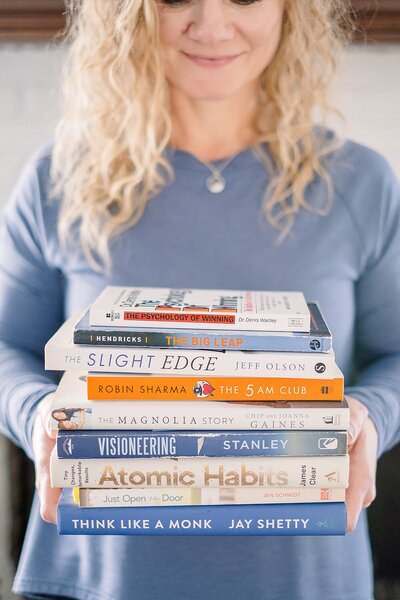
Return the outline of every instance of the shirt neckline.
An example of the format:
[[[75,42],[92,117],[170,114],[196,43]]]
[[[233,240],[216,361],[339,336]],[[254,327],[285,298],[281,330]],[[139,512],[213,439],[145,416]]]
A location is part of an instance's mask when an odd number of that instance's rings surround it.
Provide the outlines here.
[[[210,169],[205,162],[201,161],[191,153],[183,150],[176,149],[168,145],[164,154],[174,168],[197,172],[210,173]],[[262,164],[256,154],[253,146],[238,153],[232,160],[223,170],[225,172],[232,168],[233,169],[253,167]],[[216,161],[211,161],[209,162],[217,167],[227,161],[231,157],[226,157]]]

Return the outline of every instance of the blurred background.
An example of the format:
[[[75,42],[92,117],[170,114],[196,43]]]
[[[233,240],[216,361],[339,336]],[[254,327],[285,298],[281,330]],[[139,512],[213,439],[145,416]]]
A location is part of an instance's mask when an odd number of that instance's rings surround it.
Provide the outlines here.
[[[59,38],[56,42],[53,37],[64,28],[63,0],[0,0],[0,158],[2,166],[0,170],[0,212],[3,207],[23,165],[35,149],[51,141],[59,110],[59,84],[65,53]],[[357,29],[354,43],[347,49],[341,75],[335,90],[336,104],[346,118],[346,135],[377,150],[387,157],[396,173],[400,178],[400,0],[352,0]],[[369,510],[369,517],[376,575],[376,600],[400,600],[400,523],[397,519],[400,509],[398,489],[400,485],[400,446],[381,458],[378,474],[378,498]],[[18,597],[10,592],[12,579],[29,513],[33,484],[33,465],[0,434],[0,600],[14,600]]]

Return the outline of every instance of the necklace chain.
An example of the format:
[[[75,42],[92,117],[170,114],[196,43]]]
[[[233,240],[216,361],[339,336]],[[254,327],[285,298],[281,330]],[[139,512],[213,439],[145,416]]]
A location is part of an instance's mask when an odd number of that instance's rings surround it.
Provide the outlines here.
[[[211,162],[202,161],[197,158],[196,160],[205,167],[209,169],[210,173],[205,182],[205,185],[208,191],[213,194],[218,194],[224,191],[226,187],[226,180],[221,174],[238,155],[240,153],[238,152],[224,160],[221,165],[217,166]],[[175,153],[175,149],[172,150],[172,155],[176,154]]]

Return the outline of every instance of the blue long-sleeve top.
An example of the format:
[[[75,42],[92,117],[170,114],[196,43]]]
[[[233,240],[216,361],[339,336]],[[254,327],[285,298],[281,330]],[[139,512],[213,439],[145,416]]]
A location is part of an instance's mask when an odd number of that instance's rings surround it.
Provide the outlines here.
[[[53,374],[43,371],[43,346],[65,318],[88,305],[107,284],[124,285],[237,289],[302,290],[309,301],[317,301],[332,331],[337,362],[345,374],[346,392],[365,403],[378,431],[380,454],[400,440],[400,189],[384,158],[363,147],[348,141],[329,163],[334,187],[334,201],[327,217],[301,210],[288,237],[281,244],[259,210],[270,176],[250,149],[239,154],[223,172],[227,183],[224,193],[213,195],[206,190],[207,167],[185,152],[170,153],[176,179],[149,203],[141,220],[112,243],[113,268],[110,274],[96,273],[78,251],[61,251],[57,235],[58,201],[49,199],[50,149],[38,154],[27,166],[5,211],[0,253],[0,428],[31,456],[31,433],[35,408],[40,399],[56,388]],[[69,596],[85,600],[166,599],[198,600],[225,597],[238,599],[372,600],[372,568],[364,514],[355,532],[343,538],[212,538],[58,537],[55,527],[41,521],[35,501],[14,588],[17,593],[39,596]],[[317,179],[306,193],[309,203],[320,208],[326,201],[326,187]]]

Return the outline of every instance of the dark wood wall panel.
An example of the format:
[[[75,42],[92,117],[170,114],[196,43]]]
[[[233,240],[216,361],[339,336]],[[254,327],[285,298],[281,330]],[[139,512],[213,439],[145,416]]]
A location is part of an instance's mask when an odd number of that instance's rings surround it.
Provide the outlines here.
[[[64,18],[63,16],[64,4],[63,0],[0,0],[0,41],[44,41],[52,39],[59,32],[64,28]]]
[[[63,0],[0,0],[0,41],[42,41],[52,39],[64,26],[63,10],[64,6]],[[356,41],[383,42],[400,42],[400,0],[351,0],[358,25],[358,32],[356,36]]]
[[[352,3],[355,13],[358,30],[357,40],[364,40],[378,42],[400,42],[400,0],[353,0]]]

